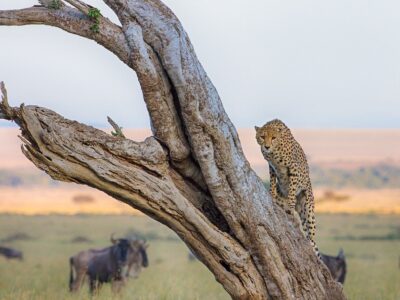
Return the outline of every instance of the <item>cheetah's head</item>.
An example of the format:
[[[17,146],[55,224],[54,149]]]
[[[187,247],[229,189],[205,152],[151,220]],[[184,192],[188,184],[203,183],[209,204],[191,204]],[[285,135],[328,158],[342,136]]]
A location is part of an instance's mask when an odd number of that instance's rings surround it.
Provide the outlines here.
[[[287,126],[281,121],[277,119],[268,122],[260,128],[260,127],[255,126],[256,134],[256,138],[258,143],[261,147],[262,153],[267,155],[274,152],[279,146],[279,142],[282,135],[288,130],[289,130]]]

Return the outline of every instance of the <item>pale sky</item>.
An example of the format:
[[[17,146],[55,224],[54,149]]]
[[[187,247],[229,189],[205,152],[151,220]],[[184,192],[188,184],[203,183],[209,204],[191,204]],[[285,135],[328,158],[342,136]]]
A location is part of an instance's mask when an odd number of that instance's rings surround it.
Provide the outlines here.
[[[226,110],[236,127],[250,127],[263,124],[268,120],[278,117],[292,127],[303,128],[400,128],[400,0],[338,0],[332,1],[310,0],[253,0],[249,1],[225,0],[165,0],[180,19],[189,35],[199,58],[219,92]],[[20,27],[0,27],[0,79],[7,84],[11,104],[35,104],[49,108],[69,118],[97,126],[105,126],[107,114],[122,126],[140,128],[149,127],[148,117],[135,74],[112,54],[92,41],[63,32],[59,29],[36,25]],[[20,8],[36,4],[34,0],[0,0],[0,9]],[[103,14],[115,20],[111,12],[98,0],[86,1],[102,10]],[[0,126],[8,123],[0,120]]]

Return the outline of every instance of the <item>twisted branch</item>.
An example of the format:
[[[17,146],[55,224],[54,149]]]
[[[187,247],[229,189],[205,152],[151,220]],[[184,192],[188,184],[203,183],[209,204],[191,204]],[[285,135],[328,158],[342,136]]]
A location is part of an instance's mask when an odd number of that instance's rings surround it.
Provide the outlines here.
[[[113,132],[112,133],[113,136],[117,136],[122,138],[126,138],[122,131],[122,128],[114,121],[113,121],[108,115],[107,120],[111,126],[112,126],[115,131]]]
[[[67,0],[73,7],[64,6],[55,11],[43,7],[12,11],[0,11],[0,25],[47,24],[92,39],[110,50],[137,73],[151,120],[154,136],[141,143],[109,136],[94,129],[65,119],[49,110],[37,107],[10,108],[3,99],[0,113],[6,118],[16,120],[22,128],[23,152],[29,159],[55,179],[77,182],[95,187],[132,206],[172,228],[210,269],[234,299],[343,299],[342,290],[333,281],[328,271],[317,258],[309,242],[305,240],[295,220],[273,205],[270,196],[244,156],[236,130],[225,112],[218,94],[197,58],[187,35],[176,16],[160,0],[103,0],[119,17],[122,28],[101,17],[98,34],[90,30],[92,22],[82,10],[87,8],[82,1]]]
[[[187,182],[170,167],[167,154],[157,140],[151,137],[140,143],[107,135],[101,131],[74,121],[70,121],[49,110],[34,106],[23,106],[6,110],[6,117],[15,119],[21,127],[23,144],[22,148],[23,154],[38,167],[47,173],[55,180],[85,184],[100,190],[123,202],[143,212],[174,230],[191,248],[195,249],[198,256],[210,269],[214,270],[219,281],[233,287],[231,293],[237,294],[244,293],[243,285],[254,288],[257,280],[261,282],[255,267],[246,250],[226,233],[219,230],[210,220],[200,203],[206,204],[210,199],[194,186]],[[229,273],[224,269],[228,264],[232,269]]]
[[[113,23],[106,18],[101,17],[98,33],[94,33],[90,28],[93,24],[92,20],[88,16],[77,9],[68,6],[64,6],[57,10],[44,7],[36,7],[14,10],[8,10],[0,11],[0,25],[12,26],[33,25],[45,25],[57,27],[66,31],[95,41],[116,55],[121,61],[130,66],[130,49],[126,41],[124,34],[119,26]]]
[[[12,109],[9,105],[8,99],[8,95],[4,82],[1,81],[0,84],[1,97],[2,101],[0,103],[0,119],[9,120],[13,120],[15,114],[14,113]]]

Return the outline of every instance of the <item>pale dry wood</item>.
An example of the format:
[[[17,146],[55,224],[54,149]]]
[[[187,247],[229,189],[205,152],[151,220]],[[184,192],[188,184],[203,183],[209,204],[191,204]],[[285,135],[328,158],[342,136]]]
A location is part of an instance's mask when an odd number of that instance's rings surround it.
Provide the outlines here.
[[[0,10],[0,25],[14,26],[31,25],[45,25],[57,27],[66,31],[95,41],[113,53],[123,62],[129,66],[130,50],[121,27],[113,23],[106,18],[100,17],[100,29],[98,33],[95,33],[89,28],[94,24],[87,15],[72,7],[65,6],[57,10],[42,7],[33,7],[15,10]]]
[[[72,121],[67,120],[49,110],[33,106],[23,106],[19,108],[10,108],[13,118],[22,128],[23,153],[39,168],[47,172],[52,178],[57,180],[85,184],[103,191],[117,199],[124,202],[169,226],[196,252],[205,264],[216,272],[219,281],[229,283],[235,295],[241,292],[242,280],[249,286],[253,286],[254,275],[258,273],[247,251],[230,236],[213,225],[202,210],[202,206],[196,208],[195,204],[210,201],[196,186],[189,183],[170,167],[167,152],[156,139],[150,137],[141,143],[112,136],[94,128]],[[224,265],[232,265],[232,272],[226,272]],[[243,274],[240,280],[233,273]]]
[[[114,53],[137,73],[151,120],[154,137],[140,143],[109,136],[95,129],[67,120],[48,110],[37,107],[10,108],[6,105],[1,106],[3,115],[17,122],[21,126],[24,145],[23,151],[26,156],[55,179],[77,182],[95,187],[132,206],[172,228],[208,267],[232,297],[236,299],[345,299],[341,287],[332,280],[328,271],[316,257],[309,243],[304,238],[295,220],[273,204],[261,181],[250,167],[243,154],[236,130],[225,112],[217,92],[198,60],[188,37],[176,16],[159,0],[103,0],[119,17],[122,28],[103,18],[97,35],[90,31],[90,20],[79,10],[66,6],[53,13],[44,8],[0,12],[0,25],[47,24],[95,40]]]
[[[9,105],[8,100],[8,95],[4,82],[0,82],[1,99],[2,99],[1,103],[0,104],[0,119],[11,120],[13,116],[13,113]]]

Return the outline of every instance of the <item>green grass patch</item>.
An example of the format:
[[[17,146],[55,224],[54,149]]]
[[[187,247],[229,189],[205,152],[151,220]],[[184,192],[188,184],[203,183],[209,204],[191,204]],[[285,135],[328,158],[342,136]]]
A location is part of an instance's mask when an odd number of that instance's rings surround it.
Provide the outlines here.
[[[22,250],[25,258],[23,262],[7,261],[0,256],[0,299],[19,300],[89,299],[87,284],[76,296],[68,293],[69,257],[79,251],[88,248],[99,248],[109,245],[109,239],[112,231],[119,235],[134,234],[147,238],[150,245],[148,251],[150,266],[142,272],[138,279],[131,279],[121,294],[117,296],[112,295],[110,287],[104,285],[99,296],[92,299],[222,299],[230,299],[222,287],[215,281],[214,277],[201,263],[188,261],[188,249],[172,231],[147,217],[121,216],[94,216],[90,215],[68,216],[57,215],[49,216],[36,216],[0,215],[0,240],[24,235],[32,238],[25,239],[13,238],[2,244]],[[349,299],[375,300],[380,299],[400,299],[400,271],[399,267],[400,243],[399,239],[362,239],[363,236],[383,237],[396,231],[400,224],[398,216],[327,215],[317,215],[318,228],[317,239],[318,245],[323,253],[336,255],[340,247],[344,249],[348,263],[348,273],[344,289]],[[84,237],[90,239],[90,243],[80,243],[70,242],[77,237]],[[335,239],[335,236],[353,236],[354,239]]]

